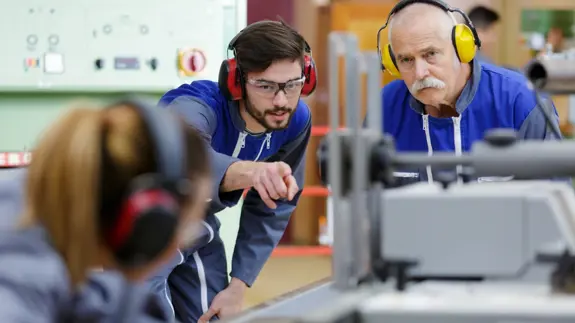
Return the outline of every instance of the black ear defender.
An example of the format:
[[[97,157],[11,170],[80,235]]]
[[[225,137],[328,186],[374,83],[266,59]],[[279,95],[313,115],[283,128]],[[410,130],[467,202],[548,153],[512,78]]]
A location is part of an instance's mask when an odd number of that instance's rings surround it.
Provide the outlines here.
[[[117,212],[114,223],[105,231],[105,240],[112,250],[118,263],[124,267],[134,267],[144,265],[156,259],[168,246],[172,242],[177,230],[180,216],[181,205],[190,192],[191,184],[188,179],[186,167],[185,138],[183,124],[173,115],[166,110],[156,106],[148,104],[138,99],[130,97],[115,103],[114,105],[127,105],[135,108],[141,116],[152,140],[156,154],[157,170],[152,173],[143,174],[133,179],[130,183],[127,190],[119,201],[119,207],[114,208]]]

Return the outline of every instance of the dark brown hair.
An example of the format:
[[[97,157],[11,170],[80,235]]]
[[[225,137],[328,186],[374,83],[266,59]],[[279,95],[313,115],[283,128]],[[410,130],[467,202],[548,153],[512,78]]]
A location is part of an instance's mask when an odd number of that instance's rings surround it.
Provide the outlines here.
[[[241,69],[242,73],[261,72],[265,70],[275,61],[288,60],[299,60],[303,68],[303,62],[305,51],[305,39],[298,32],[282,21],[263,20],[255,23],[249,26],[239,35],[235,44],[235,53]]]
[[[500,15],[495,11],[487,7],[483,6],[476,6],[469,11],[468,16],[476,29],[487,29],[496,23],[500,20]]]
[[[102,109],[81,105],[71,109],[53,124],[41,138],[33,154],[33,159],[29,167],[26,192],[27,208],[23,223],[24,227],[40,223],[47,231],[53,246],[62,257],[69,271],[72,283],[76,285],[83,282],[90,269],[98,265],[99,249],[103,242],[102,235],[105,226],[116,214],[101,214],[102,201],[114,203],[121,199],[132,179],[139,175],[156,171],[157,164],[153,142],[141,116],[133,106],[120,105]],[[190,127],[186,127],[185,139],[188,174],[192,180],[209,174],[209,165],[207,151],[203,139]],[[108,162],[103,164],[102,150],[106,151]]]

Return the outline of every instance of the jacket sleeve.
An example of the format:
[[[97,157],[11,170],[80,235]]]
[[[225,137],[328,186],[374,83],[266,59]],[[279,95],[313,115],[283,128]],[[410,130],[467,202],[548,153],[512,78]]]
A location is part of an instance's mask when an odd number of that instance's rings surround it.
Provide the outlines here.
[[[553,127],[559,128],[559,117],[556,109],[551,99],[547,97],[542,97],[543,107],[539,107],[537,104],[533,94],[529,93],[530,94],[522,94],[517,98],[516,103],[515,110],[524,109],[527,107],[533,107],[524,120],[521,125],[518,132],[518,137],[521,139],[536,140],[560,140],[563,138],[556,138],[552,130],[550,129],[542,109],[543,108],[552,119]]]
[[[537,105],[533,95],[523,95],[518,98],[515,104],[522,104],[522,108],[530,105],[534,107],[529,113],[523,122],[518,132],[518,138],[525,140],[562,140],[562,137],[558,138],[553,133],[548,124],[545,116],[542,111],[542,108]],[[554,127],[559,130],[559,117],[556,109],[551,99],[546,96],[542,96],[543,109],[547,110],[547,115],[552,117],[553,128]],[[553,178],[550,180],[564,182],[571,185],[572,181],[571,178]],[[521,108],[520,106],[516,106],[515,109]]]
[[[311,133],[311,119],[305,128],[295,140],[287,144],[276,154],[265,161],[271,162],[282,161],[290,165],[300,190],[292,201],[284,200],[277,201],[277,209],[270,209],[265,205],[256,191],[252,189],[248,191],[243,206],[238,234],[233,256],[231,276],[239,279],[248,285],[252,285],[267,260],[283,235],[288,223],[289,219],[297,204],[304,184],[305,162],[305,154]]]
[[[69,302],[70,289],[66,268],[59,258],[45,241],[41,229],[36,229],[4,231],[0,240],[0,248],[2,252],[2,266],[0,266],[0,323],[53,323],[60,322],[60,318],[65,317],[66,308],[62,307]]]
[[[25,285],[20,285],[13,282],[2,279],[0,283],[0,314],[0,322],[7,323],[56,323],[55,314],[56,305],[51,299],[50,295],[36,294],[37,291],[28,289]],[[5,274],[0,273],[0,275],[5,276]],[[6,271],[5,267],[2,271]]]
[[[17,177],[0,180],[0,226],[3,231],[0,241],[0,247],[2,251],[2,266],[0,266],[0,322],[7,323],[44,323],[55,322],[57,303],[56,299],[60,297],[60,293],[54,293],[53,285],[49,281],[54,281],[57,285],[66,286],[66,281],[61,281],[62,277],[59,265],[52,259],[36,252],[30,245],[34,246],[32,237],[28,237],[17,233],[14,229],[22,210],[23,202],[25,169],[21,169]],[[38,268],[42,268],[42,276],[37,272]],[[41,276],[50,280],[48,281],[42,280]]]
[[[221,183],[227,170],[231,164],[239,160],[239,159],[217,152],[211,147],[212,136],[217,126],[217,117],[213,109],[200,99],[190,96],[179,96],[166,106],[167,109],[175,112],[181,116],[187,123],[195,128],[204,138],[208,144],[212,168],[212,178],[213,186],[212,199],[210,207],[210,212],[216,213],[229,206],[235,205],[241,197],[242,191],[240,190],[232,192],[220,192],[219,189]]]

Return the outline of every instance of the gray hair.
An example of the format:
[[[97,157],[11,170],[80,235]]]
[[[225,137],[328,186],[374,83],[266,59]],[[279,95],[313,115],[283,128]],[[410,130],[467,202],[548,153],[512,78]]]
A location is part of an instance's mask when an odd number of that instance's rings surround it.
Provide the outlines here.
[[[415,3],[395,14],[391,18],[388,27],[388,39],[390,46],[392,43],[392,32],[395,27],[413,23],[418,15],[420,18],[422,14],[433,14],[437,15],[436,23],[441,25],[442,29],[441,34],[446,39],[451,39],[451,31],[453,27],[458,22],[451,12],[445,12],[444,10],[432,5],[424,3]],[[432,7],[438,10],[428,10]],[[413,8],[414,10],[409,10]]]

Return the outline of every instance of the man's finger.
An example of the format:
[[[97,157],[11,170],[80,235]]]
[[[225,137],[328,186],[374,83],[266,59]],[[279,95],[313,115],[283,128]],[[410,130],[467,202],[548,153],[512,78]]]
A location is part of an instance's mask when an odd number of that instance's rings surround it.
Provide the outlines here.
[[[198,319],[198,323],[207,323],[213,316],[217,314],[219,310],[214,309],[216,308],[210,307],[206,313],[205,313]]]
[[[279,199],[281,195],[280,194],[276,189],[273,179],[274,178],[266,177],[262,179],[262,183],[266,190],[267,190],[268,194],[271,199],[275,200]]]
[[[269,208],[274,209],[277,207],[277,206],[274,201],[270,198],[266,189],[262,184],[259,184],[253,187],[259,193],[260,197],[262,200]]]
[[[276,174],[276,175],[270,178],[269,179],[273,186],[273,190],[278,193],[278,197],[275,199],[283,198],[287,197],[288,189],[283,179],[283,176]]]
[[[292,176],[291,175],[285,178],[284,179],[288,189],[288,194],[287,199],[291,201],[299,191],[299,187],[298,187],[296,179]]]

